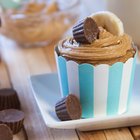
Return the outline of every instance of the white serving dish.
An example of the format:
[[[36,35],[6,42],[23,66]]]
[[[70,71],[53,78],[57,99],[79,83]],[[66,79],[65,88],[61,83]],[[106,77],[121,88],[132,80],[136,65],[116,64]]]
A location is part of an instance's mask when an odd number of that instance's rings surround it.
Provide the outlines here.
[[[67,121],[63,121],[63,122],[58,119],[55,113],[55,104],[61,97],[58,80],[57,74],[50,74],[34,75],[30,77],[32,90],[39,108],[40,110],[45,123],[48,127],[62,129],[77,129],[83,131],[94,130],[112,128],[122,127],[129,126],[140,125],[140,65],[137,64],[136,69],[134,84],[133,89],[132,98],[130,106],[130,110],[128,112],[121,115],[110,117],[104,117],[87,119],[83,119]]]

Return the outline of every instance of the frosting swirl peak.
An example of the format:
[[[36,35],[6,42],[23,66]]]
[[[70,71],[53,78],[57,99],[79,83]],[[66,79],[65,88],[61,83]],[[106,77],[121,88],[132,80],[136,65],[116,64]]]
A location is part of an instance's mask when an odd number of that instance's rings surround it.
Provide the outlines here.
[[[79,63],[89,63],[94,65],[103,64],[107,64],[111,65],[117,62],[125,62],[130,58],[134,56],[135,52],[134,48],[132,46],[132,39],[126,34],[125,34],[121,36],[116,36],[108,32],[104,29],[101,27],[99,27],[100,30],[99,39],[97,39],[91,44],[82,44],[78,43],[72,38],[67,39],[63,41],[60,41],[59,46],[58,44],[58,49],[60,53],[60,55],[64,57],[68,60],[73,60]]]

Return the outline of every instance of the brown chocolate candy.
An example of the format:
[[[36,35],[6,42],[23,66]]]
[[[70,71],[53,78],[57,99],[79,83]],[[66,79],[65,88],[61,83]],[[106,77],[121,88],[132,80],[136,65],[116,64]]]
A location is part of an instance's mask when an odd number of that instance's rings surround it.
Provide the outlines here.
[[[76,41],[80,43],[89,44],[90,44],[95,40],[98,38],[99,33],[99,29],[96,23],[93,19],[88,17],[88,18],[85,19],[76,24],[73,28],[73,36]]]
[[[6,125],[12,130],[13,134],[15,134],[19,132],[23,126],[24,117],[24,113],[21,111],[14,109],[9,109],[1,111],[0,112],[0,124],[4,124]]]
[[[0,140],[13,140],[13,136],[12,132],[8,126],[3,124],[0,124]]]
[[[12,109],[10,108],[16,109],[20,109],[20,104],[17,94],[15,90],[11,88],[3,88],[5,89],[0,89],[0,111],[6,109]]]
[[[71,95],[69,95],[66,97],[62,99],[58,102],[56,103],[55,110],[57,115],[59,119],[63,121],[70,120],[80,119],[81,117],[82,112],[81,109],[80,103],[78,99],[75,95],[69,94]]]

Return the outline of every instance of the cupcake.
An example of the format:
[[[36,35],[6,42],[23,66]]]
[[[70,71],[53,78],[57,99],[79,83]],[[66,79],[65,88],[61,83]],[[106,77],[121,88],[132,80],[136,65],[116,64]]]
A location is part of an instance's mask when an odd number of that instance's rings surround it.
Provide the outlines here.
[[[112,13],[107,11],[104,11],[93,14],[80,22],[77,23],[73,28],[73,37],[65,39],[60,41],[55,49],[55,52],[57,65],[59,80],[62,98],[71,93],[75,93],[75,94],[80,100],[82,108],[82,118],[89,118],[109,116],[121,114],[127,111],[129,106],[129,101],[130,101],[133,82],[134,76],[136,57],[136,50],[133,44],[132,40],[130,36],[124,33],[123,24],[117,16]]]

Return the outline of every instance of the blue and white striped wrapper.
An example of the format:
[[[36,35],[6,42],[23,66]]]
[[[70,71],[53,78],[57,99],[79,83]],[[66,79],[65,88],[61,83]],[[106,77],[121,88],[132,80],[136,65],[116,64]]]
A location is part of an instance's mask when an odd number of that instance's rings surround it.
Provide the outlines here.
[[[89,118],[100,117],[116,115],[126,112],[129,106],[129,101],[130,101],[134,75],[136,60],[136,54],[134,58],[132,58],[128,59],[125,63],[118,62],[110,66],[106,64],[101,64],[97,66],[92,66],[94,65],[83,63],[85,64],[79,64],[73,61],[67,61],[64,57],[60,56],[59,57],[55,51],[59,80],[61,92],[62,97],[63,97],[69,94],[75,94],[80,100],[80,101],[82,108],[82,118]]]

